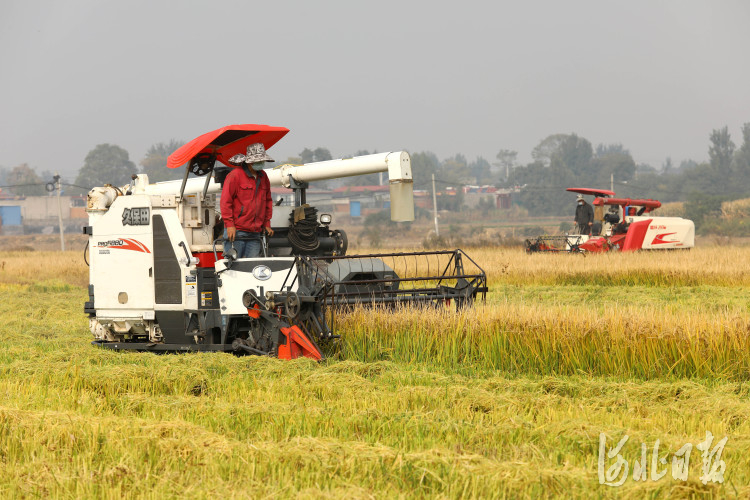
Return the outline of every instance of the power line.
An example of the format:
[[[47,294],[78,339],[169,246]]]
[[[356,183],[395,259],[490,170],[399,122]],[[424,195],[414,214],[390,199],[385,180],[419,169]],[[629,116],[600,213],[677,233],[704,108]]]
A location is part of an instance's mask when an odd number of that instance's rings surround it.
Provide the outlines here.
[[[50,182],[43,182],[41,183],[28,183],[24,184],[6,185],[0,185],[0,188],[13,188],[18,187],[41,186],[47,186]],[[62,182],[61,185],[75,187],[88,191],[92,188],[74,184]]]
[[[37,186],[46,186],[47,183],[30,183],[28,184],[24,184],[8,185],[4,185],[0,186],[0,188],[11,188],[16,187]]]

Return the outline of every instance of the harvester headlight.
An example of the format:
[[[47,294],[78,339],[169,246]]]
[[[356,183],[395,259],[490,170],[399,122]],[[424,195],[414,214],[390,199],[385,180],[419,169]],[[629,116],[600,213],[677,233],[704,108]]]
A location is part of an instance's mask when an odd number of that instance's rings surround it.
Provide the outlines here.
[[[332,216],[329,214],[321,214],[320,217],[320,222],[325,225],[329,225],[332,221]]]

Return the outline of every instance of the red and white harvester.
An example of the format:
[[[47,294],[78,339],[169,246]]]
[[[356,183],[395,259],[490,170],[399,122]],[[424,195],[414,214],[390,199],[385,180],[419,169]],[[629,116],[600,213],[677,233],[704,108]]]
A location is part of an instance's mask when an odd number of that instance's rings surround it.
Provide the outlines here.
[[[275,205],[271,224],[275,234],[263,240],[263,257],[247,259],[222,254],[223,230],[218,207],[222,184],[231,166],[228,158],[246,151],[248,145],[261,142],[268,150],[290,131],[286,128],[249,124],[227,126],[199,136],[170,155],[167,166],[173,169],[185,164],[184,180],[150,184],[146,174],[136,175],[130,185],[96,187],[89,192],[87,206],[89,221],[83,232],[88,235],[90,274],[89,298],[85,305],[95,344],[104,348],[146,351],[217,351],[274,356],[287,359],[299,357],[323,358],[318,344],[335,338],[331,316],[336,308],[353,304],[378,304],[386,306],[408,303],[465,305],[486,294],[486,274],[460,250],[359,255],[347,255],[347,239],[344,231],[331,229],[331,214],[320,214],[306,203],[306,191],[310,182],[380,172],[388,172],[391,218],[395,221],[411,221],[414,217],[410,154],[399,151],[300,165],[287,164],[265,170],[273,187],[287,187],[294,203],[290,206]]]
[[[526,252],[591,252],[652,250],[688,249],[694,247],[695,229],[693,221],[679,217],[670,217],[652,216],[651,212],[661,207],[661,202],[651,199],[617,198],[614,192],[609,190],[585,188],[568,188],[567,191],[583,195],[593,195],[594,219],[591,235],[571,234],[560,236],[542,236],[526,240]]]

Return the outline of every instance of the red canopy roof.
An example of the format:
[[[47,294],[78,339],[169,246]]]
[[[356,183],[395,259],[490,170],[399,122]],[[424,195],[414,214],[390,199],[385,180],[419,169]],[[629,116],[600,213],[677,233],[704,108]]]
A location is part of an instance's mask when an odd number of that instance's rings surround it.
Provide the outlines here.
[[[607,199],[600,199],[594,200],[593,204],[597,206],[608,205],[618,205],[623,207],[630,206],[641,206],[646,208],[645,213],[661,207],[661,203],[659,201],[651,199],[641,199],[619,198],[609,198]]]
[[[616,192],[602,189],[590,188],[567,188],[566,191],[573,192],[578,194],[587,195],[593,195],[598,197],[609,196],[614,196]]]
[[[286,128],[254,124],[240,124],[238,125],[229,125],[202,135],[196,138],[179,148],[168,157],[167,166],[171,168],[176,168],[188,162],[199,153],[213,153],[217,155],[217,160],[228,166],[235,167],[227,162],[234,154],[245,154],[248,145],[259,142],[264,144],[265,148],[269,149],[290,131]]]

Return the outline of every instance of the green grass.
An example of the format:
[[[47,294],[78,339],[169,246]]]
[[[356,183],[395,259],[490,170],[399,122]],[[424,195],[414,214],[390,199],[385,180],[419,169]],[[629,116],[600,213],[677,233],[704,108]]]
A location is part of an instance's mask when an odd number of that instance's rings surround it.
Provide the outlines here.
[[[86,290],[54,280],[27,285],[1,284],[0,317],[0,498],[57,498],[373,498],[665,497],[717,497],[750,495],[750,402],[747,288],[711,285],[590,287],[576,284],[494,285],[486,306],[448,314],[354,312],[338,325],[346,339],[345,356],[319,363],[212,354],[162,355],[112,352],[93,347],[82,307]],[[622,451],[632,468],[643,441],[650,449],[659,438],[663,455],[702,440],[706,430],[729,439],[723,457],[727,466],[724,485],[700,484],[700,452],[692,451],[689,483],[678,482],[669,474],[658,482],[628,480],[621,489],[598,485],[597,466],[599,433],[606,433],[610,447],[626,433],[631,438]]]

